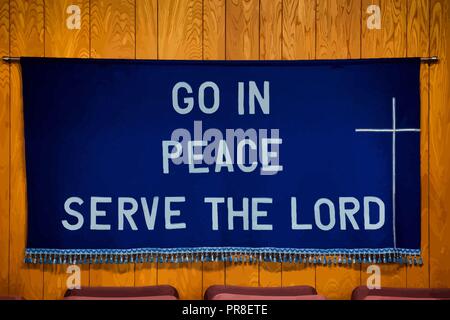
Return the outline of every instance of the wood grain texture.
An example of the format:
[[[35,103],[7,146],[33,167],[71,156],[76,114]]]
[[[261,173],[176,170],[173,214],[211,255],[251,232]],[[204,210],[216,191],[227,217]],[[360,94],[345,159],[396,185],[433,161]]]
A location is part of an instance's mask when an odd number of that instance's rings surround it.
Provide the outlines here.
[[[135,276],[134,285],[137,286],[147,286],[156,285],[158,281],[157,279],[158,275],[158,267],[157,263],[139,263],[135,264]]]
[[[260,60],[281,60],[282,52],[282,16],[283,4],[281,0],[260,0]]]
[[[134,286],[135,280],[135,275],[134,271],[135,265],[130,263],[130,264],[103,265],[94,264],[90,265],[89,280],[89,286],[111,286],[109,287],[121,286],[130,287]]]
[[[169,1],[159,1],[158,17],[159,25],[158,29],[159,53],[159,59],[188,59],[195,60],[202,59],[202,39],[203,35],[202,28],[203,21],[202,12],[203,10],[202,1],[198,0],[191,0],[187,1],[177,0],[171,0]],[[201,299],[203,294],[202,281],[202,263],[199,262],[174,264],[170,263],[158,263],[158,284],[170,284],[177,288],[181,299]]]
[[[177,289],[181,299],[198,300],[202,299],[203,295],[202,278],[202,262],[195,262],[191,263],[158,263],[158,284],[168,284],[173,286]]]
[[[316,53],[318,59],[339,59],[360,58],[360,42],[361,0],[318,0],[317,5],[317,15],[316,19],[317,25],[317,49]]]
[[[282,286],[282,262],[259,262],[259,286],[264,287],[278,287]]]
[[[52,57],[77,58],[84,58],[89,57],[90,51],[90,42],[89,35],[90,31],[89,16],[89,0],[79,0],[75,1],[63,0],[45,0],[45,57]],[[68,266],[62,265],[44,265],[43,295],[43,299],[56,300],[62,298],[67,288],[67,279],[71,274],[67,274]],[[71,5],[75,5],[79,6],[81,19],[80,29],[69,29],[67,26],[67,19],[71,14],[67,14],[67,8]],[[89,286],[89,264],[80,266],[80,278],[82,286]]]
[[[225,59],[225,14],[226,0],[203,0],[203,58],[206,60],[221,60]]]
[[[158,55],[158,24],[157,26],[158,19],[157,15],[158,5],[158,0],[136,0],[136,58],[141,59],[157,59]]]
[[[200,60],[203,58],[202,47],[203,29],[202,31],[203,17],[202,15],[203,7],[201,0],[169,0],[165,1],[159,1],[158,6],[158,27],[159,59],[177,59]]]
[[[232,285],[251,286],[255,286],[253,287],[259,286],[259,264],[255,263],[241,262],[226,262],[225,285]]]
[[[205,291],[207,290],[209,286],[216,285],[225,285],[225,262],[207,262],[203,264],[202,275],[202,294],[204,295]]]
[[[226,0],[226,58],[229,60],[259,60],[259,22],[259,0]]]
[[[448,147],[450,143],[450,67],[450,2],[446,0],[431,0],[431,54],[439,56],[440,60],[439,64],[433,65],[430,69],[431,86],[430,91],[430,165],[430,255],[431,287],[450,287],[450,166],[450,153]]]
[[[319,294],[326,296],[329,299],[335,299],[346,300],[350,299],[352,290],[360,284],[361,270],[361,264],[356,264],[348,267],[340,266],[341,267],[317,265],[316,270],[316,288]]]
[[[282,287],[290,286],[307,285],[314,287],[316,287],[316,266],[310,266],[302,264],[292,263],[282,263]]]
[[[385,265],[381,264],[377,266],[381,267],[380,268],[381,283],[381,287],[387,287],[406,288],[407,275],[406,274],[406,267],[403,265],[391,264],[393,265]],[[367,280],[371,273],[368,273],[369,264],[361,264],[361,285],[367,285]]]
[[[135,58],[135,10],[136,10],[134,1],[128,0],[91,0],[91,10],[90,23],[91,33],[91,56],[95,58],[126,58],[131,59]],[[135,264],[127,264],[125,265],[90,265],[90,271],[89,278],[90,286],[134,286],[135,278]]]
[[[43,295],[42,299],[49,300],[61,300],[68,288],[67,282],[72,273],[68,265],[44,265]],[[90,269],[88,265],[77,266],[80,268],[80,282],[81,287],[89,286]]]
[[[91,56],[94,58],[135,58],[135,2],[132,0],[91,0],[90,18],[91,36]]]
[[[45,57],[89,57],[89,26],[89,0],[45,0]],[[69,29],[67,26],[67,19],[72,15],[67,13],[67,8],[71,5],[77,5],[81,11],[81,22],[80,29]]]
[[[421,67],[421,168],[421,248],[423,260],[423,266],[407,266],[407,287],[418,288],[426,288],[430,286],[429,277],[429,179],[429,82],[429,66],[424,63]],[[409,57],[425,57],[429,56],[429,12],[430,8],[429,4],[429,0],[413,0],[408,2],[407,31],[407,52]]]
[[[28,265],[23,262],[26,240],[27,212],[26,179],[24,145],[24,133],[20,66],[14,63],[11,67],[11,126],[10,143],[11,147],[10,186],[10,257],[9,261],[10,267],[9,294],[18,295],[30,299],[41,299],[43,294],[43,267],[38,265]],[[32,0],[28,1],[10,0],[10,52],[12,56],[44,56],[44,5],[43,0]]]
[[[303,59],[305,60],[314,59],[316,54],[316,32],[315,28],[316,24],[316,0],[284,0],[282,13],[283,17],[282,58],[286,60]]]
[[[406,53],[406,28],[407,0],[362,0],[362,50],[362,58],[397,57],[405,57]],[[368,7],[373,4],[381,7],[381,30],[367,28],[367,20],[370,15],[366,12]]]
[[[10,81],[9,65],[4,63],[0,63],[0,295],[8,295],[9,287],[9,197],[10,193],[9,188],[10,160],[10,93],[9,91]],[[9,0],[0,0],[0,56],[9,55]]]

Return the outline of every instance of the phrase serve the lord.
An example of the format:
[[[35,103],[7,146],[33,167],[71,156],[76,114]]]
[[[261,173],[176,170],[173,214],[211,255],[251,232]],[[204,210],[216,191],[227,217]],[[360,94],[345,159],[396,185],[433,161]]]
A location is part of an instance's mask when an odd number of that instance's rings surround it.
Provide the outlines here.
[[[184,166],[189,174],[213,174],[221,172],[234,172],[238,170],[243,173],[257,172],[262,175],[275,175],[284,170],[280,157],[283,140],[279,134],[279,129],[228,129],[224,132],[218,129],[210,128],[203,133],[202,121],[194,121],[194,136],[188,129],[178,128],[172,132],[171,139],[162,141],[161,171],[166,175],[170,175],[172,166]],[[86,227],[93,231],[124,230],[154,230],[156,219],[164,219],[165,230],[188,229],[189,225],[183,219],[183,213],[179,205],[189,201],[186,196],[121,197],[93,196],[88,199],[83,199],[75,195],[67,198],[64,203],[65,219],[61,220],[62,226],[69,231],[75,231]],[[292,230],[310,230],[314,228],[324,231],[329,231],[334,229],[377,230],[385,225],[385,205],[383,200],[375,196],[366,196],[361,199],[353,197],[339,197],[335,202],[325,197],[317,199],[313,207],[306,210],[314,214],[314,223],[302,223],[296,197],[290,197],[290,216]],[[269,231],[274,229],[274,225],[266,221],[274,199],[269,197],[244,197],[238,199],[231,197],[204,197],[205,212],[209,212],[211,230],[244,230]],[[179,116],[187,115],[197,107],[205,115],[212,115],[220,109],[220,90],[216,83],[207,80],[196,89],[186,82],[177,82],[172,89],[172,109]],[[270,81],[265,81],[259,84],[255,81],[237,83],[237,104],[236,112],[240,115],[252,116],[259,112],[270,117]],[[115,225],[102,221],[109,214],[117,217]],[[145,225],[137,225],[134,217],[139,214],[144,216]],[[225,224],[219,226],[219,215],[226,215]],[[362,223],[358,224],[355,215],[362,215]]]

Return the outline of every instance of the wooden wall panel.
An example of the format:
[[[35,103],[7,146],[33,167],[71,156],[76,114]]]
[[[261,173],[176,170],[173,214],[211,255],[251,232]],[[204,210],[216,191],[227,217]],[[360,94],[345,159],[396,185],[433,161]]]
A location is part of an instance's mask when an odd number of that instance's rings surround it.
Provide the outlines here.
[[[259,16],[259,0],[226,0],[226,58],[229,60],[259,60],[259,29],[260,25]]]
[[[422,208],[421,213],[421,246],[423,261],[423,266],[407,266],[407,287],[420,287],[425,288],[429,287],[429,200],[429,132],[429,65],[423,64],[421,67],[421,186],[421,204]],[[424,57],[429,56],[429,12],[430,8],[428,0],[413,0],[408,2],[407,31],[407,53],[409,57]]]
[[[158,37],[159,45],[159,59],[202,59],[202,41],[203,35],[202,28],[203,20],[202,11],[203,13],[202,1],[198,0],[172,0],[168,1],[159,1],[159,7],[158,11],[159,31]],[[195,262],[191,263],[158,263],[158,284],[170,284],[177,288],[181,299],[201,299],[203,295],[202,280],[202,262]]]
[[[0,63],[0,295],[7,295],[9,290],[9,197],[10,149],[10,96],[9,91],[10,81],[9,65],[5,63]],[[0,0],[0,56],[5,56],[9,55],[9,0]]]
[[[302,59],[306,60],[315,58],[316,54],[316,0],[284,0],[282,13],[283,19],[282,55],[283,59],[288,60]]]
[[[362,43],[362,54],[363,58],[398,57],[404,57],[406,54],[406,26],[407,4],[406,0],[362,0]],[[367,12],[367,8],[372,4],[380,6],[381,10],[381,29],[367,29],[367,20],[370,15]]]
[[[91,36],[91,56],[95,58],[125,58],[132,59],[136,57],[135,42],[135,21],[135,5],[134,1],[128,0],[91,0],[90,30]],[[135,264],[120,264],[116,265],[90,265],[89,282],[91,286],[134,286],[135,276],[134,272]]]
[[[158,28],[159,50],[159,59],[166,59],[201,60],[203,56],[202,51],[202,43],[203,35],[202,27],[203,21],[202,10],[203,12],[202,0],[169,0],[167,1],[159,1],[158,6]]]
[[[260,0],[260,60],[281,60],[282,56],[282,22],[283,4],[281,0]]]
[[[158,5],[158,0],[136,0],[136,58],[141,59],[157,59],[158,55],[158,19],[157,15]]]
[[[359,1],[325,0],[318,0],[317,11],[317,40],[316,49],[317,58],[324,59],[355,58],[361,58],[359,39],[361,33],[359,18],[354,17],[360,17],[361,3]],[[360,284],[360,264],[338,268],[329,266],[317,265],[316,270],[316,287],[318,292],[332,299],[349,299],[352,289]]]
[[[203,58],[206,60],[221,60],[225,59],[225,18],[226,0],[203,0]]]
[[[135,58],[135,1],[131,0],[91,0],[90,16],[91,44],[91,56],[94,58]]]
[[[45,57],[64,57],[68,58],[73,57],[78,58],[89,57],[90,50],[89,27],[89,0],[81,0],[75,1],[63,0],[46,0],[44,9],[45,17]],[[67,279],[71,274],[67,273],[69,266],[61,265],[44,265],[43,299],[61,299],[67,289]],[[80,9],[80,29],[69,29],[67,25],[67,19],[71,14],[67,14],[67,8],[71,5],[77,5]],[[89,286],[89,264],[80,266],[80,278],[82,286]]]
[[[439,64],[432,66],[430,70],[431,85],[430,94],[430,199],[430,255],[431,287],[450,287],[450,166],[450,154],[448,146],[450,145],[450,88],[450,0],[431,0],[431,54],[439,56],[440,60]]]
[[[39,265],[28,265],[23,262],[26,241],[27,211],[25,159],[24,148],[24,133],[22,103],[20,65],[11,64],[11,138],[10,195],[10,282],[10,295],[20,295],[30,299],[42,299],[43,287],[43,267]],[[44,56],[44,5],[43,0],[32,0],[28,1],[10,0],[10,52],[12,56]]]
[[[347,59],[360,57],[360,43],[361,39],[360,35],[361,7],[361,0],[318,0],[317,5],[317,14],[316,18],[317,28],[317,44],[316,42],[317,49],[316,53],[318,59]]]
[[[89,0],[45,0],[45,57],[89,57],[90,50],[89,27]],[[77,5],[81,11],[81,20],[80,29],[69,29],[67,26],[67,19],[72,15],[67,13],[67,8],[72,5]]]

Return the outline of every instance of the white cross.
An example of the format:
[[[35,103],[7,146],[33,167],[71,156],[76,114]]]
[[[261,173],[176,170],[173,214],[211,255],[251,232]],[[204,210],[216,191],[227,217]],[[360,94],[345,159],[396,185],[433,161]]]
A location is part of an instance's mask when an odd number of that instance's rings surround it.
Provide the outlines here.
[[[412,128],[405,128],[397,129],[396,122],[396,99],[394,96],[392,99],[392,129],[355,129],[355,132],[384,132],[392,133],[392,182],[393,216],[393,226],[394,248],[397,248],[396,241],[395,217],[396,211],[396,132],[420,132],[420,129]]]

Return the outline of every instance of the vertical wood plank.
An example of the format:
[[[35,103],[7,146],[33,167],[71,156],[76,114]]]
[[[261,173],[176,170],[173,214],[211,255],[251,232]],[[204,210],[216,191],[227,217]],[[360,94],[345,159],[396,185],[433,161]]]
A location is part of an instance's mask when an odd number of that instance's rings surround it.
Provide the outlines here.
[[[135,58],[136,47],[135,44],[135,2],[131,0],[91,0],[90,16],[91,44],[91,56],[95,58],[126,58],[131,59]],[[121,264],[116,265],[90,265],[90,269],[89,280],[90,286],[134,286],[135,279],[134,264]]]
[[[421,248],[423,260],[423,266],[407,266],[407,287],[416,288],[425,288],[429,287],[429,206],[428,200],[429,170],[429,147],[428,143],[429,139],[429,66],[424,63],[421,67],[421,208]],[[413,0],[408,2],[407,31],[407,52],[409,57],[424,57],[429,56],[429,0]]]
[[[255,286],[259,286],[259,263],[239,262],[228,262],[227,260],[225,271],[225,285]]]
[[[204,0],[203,6],[203,55],[205,60],[218,60],[225,59],[225,0]],[[225,262],[203,262],[202,277],[202,296],[210,285],[225,285]]]
[[[225,59],[225,12],[226,0],[203,0],[203,58],[206,60],[221,60]]]
[[[259,60],[259,0],[226,0],[226,58],[229,60]]]
[[[64,294],[68,288],[67,285],[67,279],[74,273],[68,273],[68,265],[44,265],[44,270],[43,299],[50,300],[61,300],[64,296]],[[80,271],[80,275],[81,287],[89,286],[89,265],[79,265]]]
[[[157,281],[158,273],[157,264],[158,263],[155,262],[151,263],[136,263],[135,266],[135,274],[134,285],[137,286],[148,286],[155,285],[159,282]]]
[[[80,58],[85,57],[89,57],[90,48],[89,31],[89,0],[79,0],[75,1],[67,0],[45,0],[45,57],[75,57]],[[44,265],[44,277],[43,298],[55,300],[62,298],[67,288],[67,280],[70,275],[67,271],[68,266],[64,265]],[[70,14],[67,13],[67,8],[71,5],[77,5],[80,9],[81,21],[80,29],[69,29],[66,22]],[[80,278],[82,286],[89,286],[89,264],[80,266]]]
[[[362,0],[362,50],[362,58],[400,57],[405,57],[406,53],[406,14],[407,16],[406,0]],[[380,6],[381,12],[381,29],[367,29],[367,19],[371,16],[367,12],[367,8],[372,4]]]
[[[318,0],[317,5],[317,59],[339,59],[360,58],[360,42],[361,0]]]
[[[18,295],[30,299],[43,299],[43,267],[39,265],[28,265],[23,262],[26,243],[27,209],[26,190],[26,178],[24,144],[24,131],[23,118],[21,73],[19,64],[10,65],[11,71],[11,134],[10,138],[11,150],[10,201],[10,267],[9,294]],[[10,52],[12,56],[44,56],[44,5],[43,0],[32,0],[28,1],[10,0]]]
[[[135,4],[134,0],[91,0],[91,13],[90,17],[91,29],[91,56],[94,58],[126,58],[130,59],[135,57]]]
[[[181,300],[198,300],[202,299],[203,292],[202,289],[202,262],[192,262],[190,263],[158,263],[158,275],[157,280],[159,285],[169,284],[175,287],[178,291]]]
[[[407,25],[406,21],[407,13],[407,4],[405,0],[381,0],[375,1],[367,0],[363,0],[362,5],[363,18],[362,21],[362,58],[369,58],[406,57],[406,43]],[[406,287],[406,265],[391,264],[393,265],[380,265],[381,275],[381,287]],[[367,18],[370,16],[366,13],[367,7],[372,4],[378,4],[381,9],[381,30],[367,28]],[[362,265],[361,284],[365,285],[368,277],[367,270],[368,265]]]
[[[89,57],[89,0],[45,0],[45,57]],[[81,11],[81,21],[80,30],[67,28],[67,19],[72,15],[67,13],[67,10],[70,5],[75,5],[79,7]]]
[[[361,34],[360,30],[361,5],[360,1],[324,0],[318,0],[317,9],[317,57],[329,59],[342,58],[360,58],[360,38]],[[340,266],[340,267],[316,265],[316,288],[319,293],[331,299],[349,299],[352,291],[360,283],[361,267],[359,264],[348,266]]]
[[[178,59],[201,60],[203,56],[202,51],[202,31],[203,18],[202,14],[203,8],[202,0],[169,0],[165,1],[159,1],[158,6],[158,23],[159,59]]]
[[[141,59],[157,59],[158,53],[158,43],[157,39],[158,35],[158,28],[157,21],[158,23],[157,12],[158,0],[136,0],[136,58]]]
[[[302,59],[307,60],[315,58],[316,54],[316,0],[283,0],[283,42],[282,49],[283,59],[288,60]]]
[[[9,65],[5,63],[0,63],[0,295],[8,295],[9,287],[9,202],[10,150],[10,94],[9,90],[10,84],[10,76]],[[0,0],[0,56],[9,56],[9,0]]]
[[[201,0],[172,0],[168,1],[159,1],[158,15],[159,27],[158,26],[159,56],[160,59],[202,59],[203,15],[202,17],[203,7]],[[177,288],[180,295],[180,299],[202,299],[203,290],[202,287],[202,262],[194,262],[192,263],[158,263],[158,284],[170,284]]]
[[[439,64],[433,65],[430,69],[431,88],[430,93],[430,126],[429,130],[430,138],[430,245],[431,276],[430,274],[431,287],[450,287],[450,281],[450,166],[450,153],[448,148],[450,141],[450,112],[449,108],[450,102],[450,64],[449,60],[450,48],[450,2],[446,0],[431,0],[431,55],[437,55],[440,59]]]
[[[260,0],[260,60],[281,60],[282,44],[282,11],[283,5],[282,0]]]
[[[316,0],[283,0],[283,14],[282,59],[289,60],[303,59],[308,60],[315,59],[316,55]],[[308,265],[293,263],[282,263],[282,286],[309,285],[315,288],[316,284],[316,267]]]
[[[157,59],[158,55],[158,28],[157,23],[158,19],[157,15],[158,5],[158,0],[136,0],[136,59]],[[157,262],[151,263],[135,263],[135,277],[134,282],[135,286],[142,286],[157,285]]]

